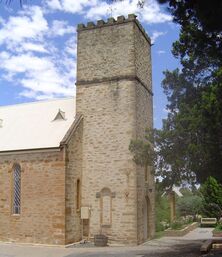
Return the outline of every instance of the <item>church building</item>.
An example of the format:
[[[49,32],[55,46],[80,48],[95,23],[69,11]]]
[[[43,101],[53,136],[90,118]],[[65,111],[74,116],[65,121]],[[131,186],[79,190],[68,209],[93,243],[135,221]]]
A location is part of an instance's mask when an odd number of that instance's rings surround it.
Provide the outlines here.
[[[110,18],[106,21],[100,20],[96,23],[78,24],[76,98],[58,99],[0,107],[0,241],[9,242],[55,245],[67,245],[85,239],[93,239],[94,235],[103,234],[108,236],[109,243],[134,244],[139,244],[153,237],[155,229],[154,210],[155,193],[154,178],[149,169],[145,175],[145,169],[135,164],[129,146],[131,139],[143,138],[146,128],[153,128],[151,66],[151,44],[150,39],[137,19],[135,15],[131,14],[127,18],[120,16],[116,19]]]

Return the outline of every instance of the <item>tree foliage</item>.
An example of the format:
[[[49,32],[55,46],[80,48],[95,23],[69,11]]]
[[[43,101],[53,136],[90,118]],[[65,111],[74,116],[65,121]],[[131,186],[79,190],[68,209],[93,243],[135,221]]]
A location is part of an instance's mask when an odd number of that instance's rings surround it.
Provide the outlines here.
[[[222,174],[218,170],[222,163],[222,122],[222,84],[209,84],[204,86],[196,87],[193,83],[186,80],[186,76],[177,69],[177,70],[171,72],[167,71],[165,73],[165,78],[163,81],[163,87],[168,97],[169,103],[167,107],[170,112],[167,118],[164,122],[163,131],[170,133],[174,139],[174,144],[181,144],[175,156],[184,160],[184,164],[187,170],[196,174],[199,182],[205,181],[208,176],[211,175],[216,177],[222,182]]]
[[[222,25],[221,21],[222,5],[222,0],[216,0],[208,1],[202,0],[158,0],[159,3],[167,5],[168,11],[172,14],[174,22],[180,25],[180,32],[179,39],[173,43],[172,53],[177,59],[179,57],[182,68],[164,72],[165,77],[162,83],[163,88],[168,100],[167,108],[170,112],[164,121],[162,130],[156,132],[160,166],[158,170],[161,175],[165,178],[169,177],[168,182],[181,181],[185,178],[192,179],[195,172],[197,182],[204,182],[208,176],[214,176],[222,183],[222,172],[218,172],[222,166],[222,76]],[[138,1],[138,3],[142,8],[146,0]]]
[[[203,208],[202,205],[202,199],[200,196],[196,195],[190,195],[188,196],[184,196],[180,198],[178,198],[177,203],[177,209],[180,215],[185,216],[190,215],[195,216],[196,214],[200,214]]]
[[[201,187],[200,190],[204,198],[204,200],[206,204],[213,203],[217,204],[222,207],[222,186],[218,183],[216,179],[210,176],[206,181]]]
[[[153,147],[153,138],[152,131],[148,129],[147,128],[146,133],[143,139],[139,139],[131,140],[129,147],[129,149],[133,154],[133,161],[138,165],[145,168],[145,172],[147,173],[147,170],[149,166],[153,167],[155,160],[155,155]]]
[[[206,217],[215,217],[218,219],[219,219],[221,215],[222,203],[222,186],[218,183],[216,179],[210,176],[201,187],[200,190],[202,194],[203,198],[203,212]]]
[[[182,154],[185,150],[180,140],[180,135],[175,135],[176,131],[151,129],[147,129],[144,138],[141,139],[131,140],[129,147],[129,149],[133,154],[133,159],[136,164],[140,166],[145,168],[146,172],[149,166],[154,167],[156,177],[161,177],[161,182],[159,186],[161,185],[162,190],[167,190],[171,191],[174,185],[179,186],[183,182],[188,182],[191,184],[195,182],[195,174],[188,170],[186,164],[186,159],[183,158],[184,155]]]
[[[195,173],[199,182],[205,181],[209,175],[216,177],[222,182],[222,173],[218,171],[222,164],[222,81],[222,26],[221,21],[222,1],[210,1],[160,0],[159,2],[168,3],[175,22],[179,23],[181,27],[179,38],[173,45],[172,51],[175,57],[180,59],[182,67],[181,71],[177,70],[164,72],[165,77],[162,83],[164,91],[167,94],[169,115],[164,122],[163,128],[164,134],[168,133],[174,137],[173,145],[181,144],[181,146],[174,157],[184,161],[184,168],[191,172]],[[179,142],[176,142],[177,138]]]
[[[178,131],[168,129],[166,126],[168,125],[165,121],[162,130],[154,130],[155,154],[156,154],[155,163],[156,176],[161,177],[161,183],[163,188],[171,190],[174,185],[178,186],[185,181],[191,184],[194,182],[194,175],[188,168],[186,164],[186,158],[184,158],[184,153],[186,150],[181,140],[182,138]]]

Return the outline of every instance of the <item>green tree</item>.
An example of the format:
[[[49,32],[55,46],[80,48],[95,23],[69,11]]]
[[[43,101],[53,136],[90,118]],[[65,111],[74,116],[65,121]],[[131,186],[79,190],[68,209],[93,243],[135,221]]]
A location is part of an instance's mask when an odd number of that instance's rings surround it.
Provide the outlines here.
[[[172,72],[168,71],[165,72],[165,78],[162,83],[169,102],[167,106],[170,112],[167,118],[164,122],[163,131],[169,131],[177,137],[180,136],[181,147],[183,145],[184,150],[176,153],[181,154],[180,158],[184,158],[187,169],[195,173],[199,182],[205,181],[208,176],[211,175],[222,181],[222,175],[217,168],[222,166],[222,137],[221,133],[222,129],[222,125],[221,121],[222,117],[222,85],[220,82],[212,84],[208,84],[203,86],[194,86],[192,82],[187,80],[186,75],[178,70]],[[217,74],[217,78],[222,75]]]
[[[156,0],[162,4],[166,4],[169,12],[172,14],[174,22],[180,25],[180,32],[179,39],[173,43],[173,47],[172,52],[175,57],[180,59],[182,70],[164,71],[165,78],[162,83],[163,88],[168,98],[168,106],[169,114],[167,118],[164,122],[162,132],[159,132],[159,141],[163,140],[159,152],[162,165],[161,172],[165,178],[170,174],[173,176],[169,179],[165,179],[164,182],[169,182],[175,180],[180,181],[183,176],[189,173],[192,178],[195,172],[198,182],[204,182],[210,175],[216,177],[222,183],[222,173],[217,171],[222,165],[222,107],[222,25],[221,21],[222,5],[222,0],[216,0],[208,1],[202,0]],[[138,0],[138,4],[142,9],[147,0]],[[174,154],[175,160],[171,160]]]
[[[180,215],[185,216],[190,215],[194,216],[201,213],[203,207],[202,206],[202,199],[201,197],[197,195],[191,195],[193,194],[189,195],[188,195],[178,198],[177,203],[177,209]]]
[[[154,168],[156,177],[161,177],[161,182],[160,184],[163,190],[171,191],[174,185],[177,186],[181,185],[182,182],[194,183],[195,174],[186,168],[185,161],[187,161],[183,158],[185,149],[180,139],[180,134],[174,135],[178,132],[174,130],[167,130],[147,129],[144,138],[142,139],[131,140],[129,147],[129,149],[132,153],[134,162],[138,165],[145,168],[145,173],[150,166]],[[164,123],[164,126],[167,126],[167,123]]]
[[[187,182],[191,184],[195,183],[195,174],[191,171],[187,165],[187,161],[185,157],[186,148],[183,141],[184,139],[179,130],[175,130],[169,127],[169,121],[164,121],[162,130],[155,130],[154,134],[155,150],[156,157],[155,160],[155,164],[156,176],[161,177],[162,181],[161,183],[163,188],[168,189],[169,193],[172,190],[173,186],[180,186],[183,182]]]
[[[174,185],[180,185],[182,182],[187,181],[191,183],[194,182],[194,174],[188,170],[186,168],[184,157],[180,158],[184,149],[181,145],[180,139],[180,135],[176,136],[175,131],[165,130],[155,130],[146,130],[145,136],[143,140],[131,140],[130,144],[129,149],[133,154],[133,159],[137,165],[145,168],[145,174],[147,174],[148,168],[150,166],[154,166],[155,170],[155,174],[157,177],[161,177],[161,183],[158,184],[159,189],[165,190],[169,199],[170,205],[170,219],[172,223],[176,217],[175,207],[176,205],[175,198],[175,194],[173,190],[172,191]]]
[[[178,157],[185,160],[184,167],[191,172],[195,173],[199,182],[204,182],[210,174],[222,181],[222,173],[218,171],[222,164],[222,122],[221,124],[222,115],[222,26],[221,22],[222,2],[218,0],[210,1],[160,0],[161,3],[168,3],[169,9],[173,16],[175,22],[179,23],[181,27],[179,38],[173,45],[173,53],[175,57],[180,59],[182,70],[166,71],[164,73],[165,77],[162,83],[164,91],[166,94],[169,102],[167,106],[170,112],[165,122],[164,131],[174,131],[175,136],[180,135],[181,144],[186,151],[178,151]]]
[[[129,147],[129,149],[133,154],[133,159],[136,164],[142,167],[144,167],[145,171],[146,178],[147,176],[148,169],[150,166],[153,167],[155,158],[155,155],[153,147],[153,138],[152,131],[147,129],[143,140],[141,139],[139,139],[131,140]]]
[[[200,190],[201,193],[203,198],[203,214],[207,217],[215,217],[218,219],[219,219],[221,215],[222,203],[222,186],[218,183],[216,179],[210,176],[201,187]]]

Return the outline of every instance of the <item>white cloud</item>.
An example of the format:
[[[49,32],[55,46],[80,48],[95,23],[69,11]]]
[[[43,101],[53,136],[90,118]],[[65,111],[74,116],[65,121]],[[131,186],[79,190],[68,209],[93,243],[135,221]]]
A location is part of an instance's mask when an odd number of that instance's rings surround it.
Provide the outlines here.
[[[36,52],[47,53],[48,51],[43,45],[39,44],[37,44],[29,42],[26,43],[24,42],[21,47],[22,47],[23,51],[29,51]]]
[[[103,1],[98,1],[97,4],[85,11],[86,13],[86,17],[89,19],[99,19],[106,16],[111,16],[116,17],[120,15],[124,15],[126,16],[131,13],[133,13],[137,14],[142,21],[150,24],[155,23],[161,23],[168,22],[172,20],[172,18],[170,15],[163,12],[158,4],[155,0],[147,0],[143,8],[138,7],[138,0],[122,0],[124,1],[119,1],[115,2],[111,5],[110,5]]]
[[[62,20],[54,20],[52,24],[52,26],[50,30],[50,35],[55,36],[62,36],[66,34],[70,34],[70,33],[74,34],[76,30],[75,27],[71,26],[69,26],[67,22]]]
[[[106,1],[96,0],[45,0],[45,4],[52,10],[58,10],[66,12],[82,14],[88,19],[94,19],[92,20],[100,19],[105,17],[110,16],[116,17],[120,15],[124,15],[126,16],[131,13],[137,14],[142,21],[150,24],[155,23],[162,23],[171,21],[172,19],[171,15],[163,12],[160,7],[156,0],[146,0],[143,8],[138,7],[138,0],[129,0],[115,1],[111,4],[108,4]]]
[[[45,0],[45,2],[46,6],[47,6],[53,10],[61,10],[67,12],[73,13],[77,13],[82,12],[85,7],[89,7],[97,4],[97,0]]]
[[[87,6],[91,5],[90,0],[80,0],[76,1],[70,0],[62,0],[61,3],[64,10],[68,12],[76,13],[82,11],[85,6]]]
[[[8,53],[4,53],[4,54],[0,56],[0,66],[1,68],[13,73],[24,73],[28,71],[29,70],[43,71],[45,69],[49,68],[50,64],[50,62],[46,59],[41,58],[28,54],[15,55],[11,55]]]
[[[75,57],[76,57],[77,53],[77,45],[76,38],[77,37],[73,36],[71,37],[70,38],[70,39],[66,41],[65,45],[65,49],[66,53]]]
[[[20,95],[31,98],[39,99],[43,99],[61,96],[68,96],[74,94],[74,85],[76,73],[76,40],[75,27],[63,20],[56,20],[48,22],[46,15],[51,15],[50,12],[55,11],[74,13],[81,15],[85,18],[94,20],[113,15],[115,17],[121,15],[127,16],[130,13],[136,13],[141,21],[149,23],[158,23],[170,21],[171,19],[170,15],[163,13],[159,6],[155,0],[148,0],[142,9],[137,6],[138,0],[126,0],[115,2],[111,5],[107,4],[106,1],[96,0],[42,0],[44,3],[43,7],[29,5],[16,14],[12,13],[12,16],[8,19],[4,19],[0,17],[0,59],[1,79],[9,81],[13,84],[20,87]],[[154,40],[165,33],[156,31],[152,34]],[[55,41],[55,37],[60,37],[62,40]]]
[[[151,36],[151,42],[154,43],[158,37],[159,38],[161,36],[165,35],[167,32],[155,31],[154,31]]]
[[[101,2],[101,3],[95,6],[94,6],[87,11],[86,16],[89,19],[99,19],[110,14],[108,13],[111,11],[111,7],[108,3],[104,2]],[[112,9],[114,9],[113,6]]]
[[[115,2],[111,5],[110,5],[105,2],[98,2],[98,4],[97,5],[92,7],[87,11],[86,12],[86,17],[89,19],[99,19],[106,16],[112,16],[116,18],[116,17],[120,15],[124,15],[126,16],[130,13],[135,13],[139,10],[137,6],[137,0],[131,0],[133,1],[127,0],[123,0],[125,1],[121,1]]]
[[[20,15],[10,17],[8,21],[4,21],[1,25],[0,32],[0,44],[6,43],[7,44],[13,44],[21,42],[26,39],[41,39],[43,35],[47,30],[48,32],[48,25],[47,21],[44,17],[41,8],[37,6],[32,6],[34,7],[30,7],[30,9],[26,9],[26,11],[20,13]]]
[[[145,5],[144,6],[142,10],[142,17],[145,22],[150,23],[163,23],[172,21],[172,16],[168,14],[161,11],[159,4],[154,0],[147,0]]]
[[[50,8],[54,10],[61,10],[62,8],[61,4],[59,0],[47,0],[47,2],[45,4]]]
[[[42,58],[28,54],[23,54],[15,56],[13,55],[10,56],[7,52],[0,55],[0,68],[4,69],[11,74],[15,76],[22,73],[22,80],[17,77],[17,81],[25,88],[26,96],[31,95],[40,92],[45,94],[43,95],[73,95],[74,91],[74,85],[72,82],[74,78],[75,67],[69,67],[72,65],[68,62],[67,64],[69,68],[72,68],[73,72],[68,72],[62,73],[52,60],[46,57]],[[29,94],[26,93],[29,92]]]
[[[21,11],[15,16],[13,16],[6,20],[1,19],[0,32],[0,47],[1,45],[0,59],[1,79],[6,80],[22,88],[20,95],[37,99],[42,99],[63,96],[69,96],[74,94],[74,85],[76,73],[75,55],[75,40],[68,35],[72,32],[72,37],[75,32],[75,28],[64,21],[60,20],[54,20],[51,25],[47,21],[41,8],[36,6],[28,7],[23,11]],[[63,37],[66,34],[66,42],[62,45],[56,46],[55,36]]]

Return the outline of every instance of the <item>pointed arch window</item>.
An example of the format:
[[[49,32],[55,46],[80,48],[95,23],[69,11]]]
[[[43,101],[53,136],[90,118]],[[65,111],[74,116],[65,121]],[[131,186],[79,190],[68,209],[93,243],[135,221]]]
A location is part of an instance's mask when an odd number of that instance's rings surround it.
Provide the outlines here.
[[[21,168],[19,164],[14,164],[13,169],[13,211],[12,209],[13,214],[20,214],[21,208]]]

